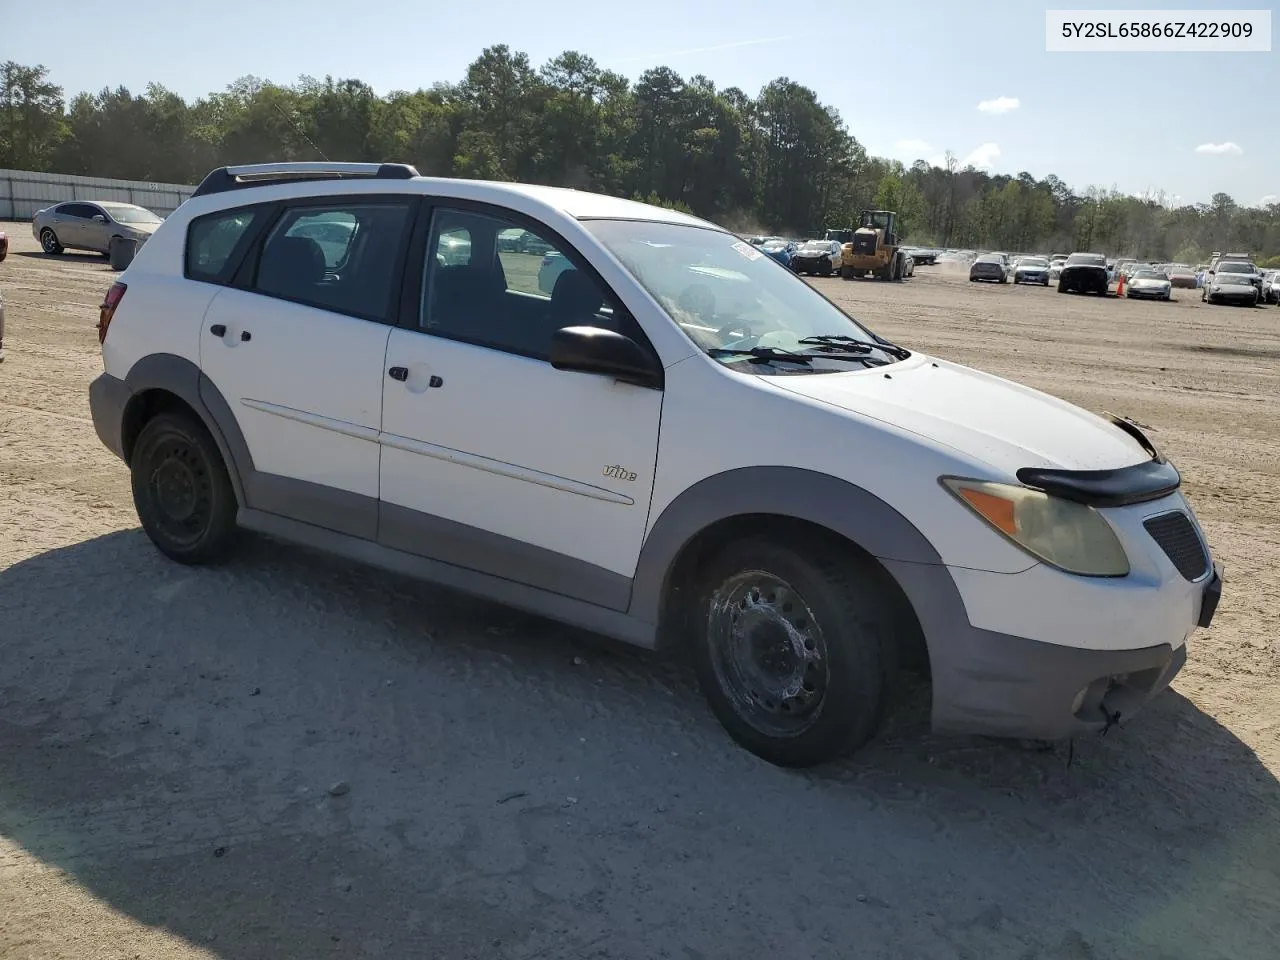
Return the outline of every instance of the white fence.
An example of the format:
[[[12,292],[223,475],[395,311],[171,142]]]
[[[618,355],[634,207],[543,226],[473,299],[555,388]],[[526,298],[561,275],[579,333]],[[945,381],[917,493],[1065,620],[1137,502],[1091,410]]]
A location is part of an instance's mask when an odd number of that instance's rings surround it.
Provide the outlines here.
[[[0,169],[0,220],[30,220],[36,211],[55,203],[72,200],[125,202],[141,205],[162,216],[166,216],[191,195],[195,187],[190,185],[135,181]]]

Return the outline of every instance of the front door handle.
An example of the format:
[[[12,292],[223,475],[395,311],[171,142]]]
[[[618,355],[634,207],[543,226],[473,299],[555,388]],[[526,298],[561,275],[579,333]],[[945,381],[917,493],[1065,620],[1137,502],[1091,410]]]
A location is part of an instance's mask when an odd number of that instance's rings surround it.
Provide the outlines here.
[[[215,324],[210,327],[210,333],[217,337],[221,337],[225,336],[227,329],[225,324]]]
[[[402,382],[406,381],[409,375],[409,371],[407,367],[399,366],[394,366],[388,369],[388,375],[393,379]]]

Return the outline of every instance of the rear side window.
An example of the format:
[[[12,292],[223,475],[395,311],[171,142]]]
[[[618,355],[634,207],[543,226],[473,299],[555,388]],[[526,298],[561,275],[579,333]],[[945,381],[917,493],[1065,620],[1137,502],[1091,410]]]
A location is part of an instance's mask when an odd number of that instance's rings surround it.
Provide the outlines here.
[[[410,201],[389,203],[336,203],[332,205],[288,208],[270,231],[263,244],[252,289],[261,294],[371,320],[384,321],[389,317],[393,290],[398,293],[398,278],[410,220]]]
[[[193,220],[188,229],[186,249],[186,276],[191,279],[222,283],[229,282],[229,274],[234,265],[231,261],[231,256],[258,216],[262,215],[262,208],[242,208],[208,215]]]

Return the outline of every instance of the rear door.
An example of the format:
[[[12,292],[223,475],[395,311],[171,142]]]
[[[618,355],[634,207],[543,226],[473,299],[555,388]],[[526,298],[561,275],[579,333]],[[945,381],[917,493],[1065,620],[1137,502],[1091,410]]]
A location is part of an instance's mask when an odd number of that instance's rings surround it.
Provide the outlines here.
[[[232,408],[253,460],[253,475],[244,481],[250,507],[368,539],[376,536],[382,378],[390,318],[398,303],[405,248],[418,204],[417,197],[356,195],[318,198],[272,208],[231,284],[217,294],[205,315],[201,339],[201,367]]]
[[[56,208],[53,229],[60,243],[67,247],[82,248],[86,246],[88,241],[88,219],[95,210],[89,204],[77,203],[64,203]]]

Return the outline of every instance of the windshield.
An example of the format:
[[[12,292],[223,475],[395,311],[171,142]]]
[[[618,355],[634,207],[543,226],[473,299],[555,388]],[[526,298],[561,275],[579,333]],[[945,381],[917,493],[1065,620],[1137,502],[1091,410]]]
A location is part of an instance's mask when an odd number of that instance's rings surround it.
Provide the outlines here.
[[[878,339],[828,301],[804,280],[748,244],[725,232],[692,226],[646,221],[588,220],[583,224],[629,271],[686,334],[704,351],[735,347],[804,352],[822,359],[817,346],[799,342],[808,336],[847,338],[855,343],[876,345]],[[830,372],[834,369],[860,369],[859,365],[812,362],[789,372]],[[876,353],[875,360],[893,358]],[[735,363],[734,356],[717,357]]]
[[[1239,262],[1225,262],[1219,264],[1217,270],[1220,273],[1246,273],[1250,274],[1254,272],[1253,268],[1250,264]]]
[[[763,249],[773,251],[783,250],[787,248],[788,244],[786,241],[776,240],[771,240],[763,244]]]
[[[1043,258],[1033,257],[1027,257],[1020,260],[1019,265],[1025,267],[1044,267],[1048,265],[1048,261]]]
[[[1069,265],[1086,265],[1105,266],[1105,258],[1100,255],[1081,253],[1069,255],[1066,262]]]
[[[103,204],[104,208],[118,223],[157,223],[162,222],[162,218],[147,209],[134,206],[120,206]]]
[[[827,252],[830,248],[830,244],[825,241],[808,241],[800,248],[807,252]]]
[[[1166,278],[1163,275],[1152,269],[1139,269],[1134,274],[1134,279],[1149,279],[1162,280]]]

